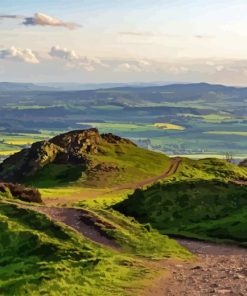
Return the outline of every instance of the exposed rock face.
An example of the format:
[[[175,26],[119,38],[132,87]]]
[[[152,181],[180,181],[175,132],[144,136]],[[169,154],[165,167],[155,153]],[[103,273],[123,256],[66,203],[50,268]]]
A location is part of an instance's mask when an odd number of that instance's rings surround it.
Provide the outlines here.
[[[78,156],[86,153],[87,154],[91,153],[92,154],[97,154],[98,152],[98,147],[102,141],[102,138],[99,133],[97,129],[88,129],[90,130],[77,131],[73,131],[60,135],[57,136],[50,140],[49,142],[61,147],[70,154],[71,157],[75,156],[77,158],[74,160],[78,161]]]
[[[39,142],[35,143],[28,149],[24,149],[21,151],[6,159],[0,166],[0,180],[8,182],[16,182],[34,175],[37,171],[46,165],[55,161],[64,151],[61,147],[55,145],[47,141],[42,141],[44,142]]]
[[[22,186],[24,185],[9,183],[0,183],[0,193],[1,193],[7,197],[5,198],[15,198],[28,202],[33,202],[42,203],[41,195],[39,191],[36,189],[28,187]]]
[[[136,146],[138,146],[131,141],[127,139],[122,138],[111,133],[107,133],[109,134],[103,134],[101,135],[103,139],[107,141],[108,143],[115,144],[123,143],[124,144],[128,144]]]
[[[90,156],[91,156],[103,153],[101,147],[106,143],[114,145],[118,145],[122,143],[132,145],[136,145],[129,140],[110,134],[106,134],[100,135],[97,129],[92,128],[87,130],[77,130],[59,135],[49,140],[35,143],[28,149],[24,149],[21,151],[6,159],[0,166],[0,180],[7,182],[19,182],[33,176],[41,169],[47,165],[52,163],[57,164],[64,164],[83,165],[87,166],[91,160],[89,160]]]

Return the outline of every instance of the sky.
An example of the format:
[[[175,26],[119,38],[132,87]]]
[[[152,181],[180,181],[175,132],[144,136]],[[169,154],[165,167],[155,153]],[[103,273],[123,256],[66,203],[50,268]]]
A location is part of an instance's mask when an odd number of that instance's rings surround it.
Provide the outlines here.
[[[65,82],[88,83],[117,82],[155,82],[159,81],[170,82],[206,82],[233,85],[247,86],[247,0],[241,0],[134,0],[44,0],[40,1],[24,0],[7,0],[0,4],[0,81],[27,82]]]

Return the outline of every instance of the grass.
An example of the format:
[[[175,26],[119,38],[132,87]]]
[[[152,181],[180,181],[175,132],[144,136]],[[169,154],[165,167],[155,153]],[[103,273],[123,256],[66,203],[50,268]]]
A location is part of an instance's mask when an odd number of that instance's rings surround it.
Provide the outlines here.
[[[192,159],[197,160],[208,158],[215,158],[225,160],[226,156],[227,155],[219,154],[207,154],[203,153],[205,154],[186,154],[172,155],[174,158],[174,156],[178,156],[184,158],[188,158]],[[239,155],[234,154],[234,159],[237,160],[235,159],[240,160],[238,159],[242,160],[246,158],[247,158],[247,154],[237,154]]]
[[[247,243],[247,232],[246,234],[247,218],[246,212],[247,206],[247,188],[245,187],[217,180],[194,180],[190,181],[186,180],[173,183],[156,184],[145,190],[136,190],[134,194],[127,199],[112,207],[127,215],[134,217],[142,223],[149,223],[163,234],[177,234],[194,237],[217,239],[226,239],[235,241],[239,243]]]
[[[142,259],[133,257],[134,253],[142,255],[150,254],[154,257],[165,257],[170,256],[190,258],[190,254],[173,241],[161,237],[157,232],[148,230],[134,222],[128,222],[127,218],[114,214],[115,219],[114,223],[123,229],[124,235],[115,233],[113,236],[120,241],[125,237],[131,236],[128,241],[124,241],[122,245],[130,245],[136,241],[140,244],[143,239],[148,245],[143,244],[141,249],[129,247],[129,251],[133,254],[123,252],[119,253],[102,247],[89,241],[68,228],[53,222],[41,214],[12,205],[0,204],[0,284],[0,294],[5,295],[101,295],[136,295],[139,288],[143,286],[145,279],[152,277],[155,271],[146,265]],[[155,248],[150,249],[155,241]],[[108,213],[102,213],[103,217]],[[134,226],[135,230],[129,229]]]
[[[195,179],[204,180],[209,180],[216,179],[224,181],[247,179],[247,171],[246,169],[227,162],[225,160],[213,158],[210,158],[198,160],[192,160],[187,158],[183,158],[181,163],[176,173],[167,180],[173,182],[171,181],[191,180]]]
[[[115,186],[137,182],[147,178],[160,175],[169,167],[170,161],[169,157],[163,154],[143,149],[129,144],[121,143],[117,145],[111,144],[105,141],[100,145],[100,153],[93,155],[86,155],[89,161],[87,167],[78,165],[60,164],[51,164],[47,165],[36,173],[36,175],[25,180],[25,184],[40,188],[45,188],[73,186],[88,188],[111,188]]]
[[[143,226],[133,219],[129,218],[118,212],[109,207],[105,208],[101,206],[97,207],[85,207],[85,204],[80,202],[77,204],[92,213],[92,216],[96,216],[98,220],[102,221],[102,231],[106,233],[108,237],[110,237],[120,245],[124,251],[138,256],[142,256],[154,259],[168,258],[172,257],[183,258],[189,258],[190,255],[188,251],[180,247],[176,241],[170,239],[166,236],[161,235],[148,224]],[[112,226],[110,228],[106,228],[104,224]]]
[[[123,146],[118,150],[113,151],[109,145],[104,147],[104,155],[100,155],[93,158],[97,161],[105,163],[112,163],[121,169],[121,172],[114,176],[114,180],[110,180],[116,184],[133,183],[136,181],[142,180],[148,177],[159,175],[163,173],[168,167],[170,163],[170,158],[162,154],[158,153],[139,148],[140,147],[131,147]]]
[[[186,129],[182,126],[177,125],[168,123],[155,123],[154,126],[160,129],[167,130],[180,130],[182,131]]]
[[[25,140],[6,140],[5,143],[9,145],[21,146],[24,145],[30,145],[35,142],[35,140],[27,139]]]
[[[25,184],[41,188],[59,187],[75,181],[81,180],[85,179],[86,175],[83,171],[85,170],[84,166],[79,165],[61,164],[48,164],[40,170],[39,170],[35,176],[31,177],[28,178],[25,182]]]
[[[205,134],[218,135],[232,135],[243,136],[247,136],[247,132],[233,131],[209,131],[204,133],[207,133]]]
[[[18,150],[3,150],[5,151],[0,150],[0,155],[3,156],[9,156],[18,152],[20,151]]]

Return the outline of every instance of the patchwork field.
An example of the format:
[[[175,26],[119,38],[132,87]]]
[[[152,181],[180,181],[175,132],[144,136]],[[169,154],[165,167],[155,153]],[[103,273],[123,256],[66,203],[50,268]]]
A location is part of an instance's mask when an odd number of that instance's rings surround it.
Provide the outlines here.
[[[236,160],[246,158],[247,137],[246,102],[247,92],[246,88],[235,88],[206,84],[189,84],[187,85],[177,85],[153,87],[126,87],[111,89],[84,91],[50,92],[46,91],[4,91],[0,93],[1,104],[0,111],[0,159],[13,152],[26,147],[35,141],[47,139],[53,135],[73,129],[81,129],[93,127],[97,127],[101,132],[106,133],[110,132],[133,140],[139,145],[145,148],[161,151],[169,155],[187,155],[195,158],[210,155],[216,155],[224,158],[226,153],[231,153]]]

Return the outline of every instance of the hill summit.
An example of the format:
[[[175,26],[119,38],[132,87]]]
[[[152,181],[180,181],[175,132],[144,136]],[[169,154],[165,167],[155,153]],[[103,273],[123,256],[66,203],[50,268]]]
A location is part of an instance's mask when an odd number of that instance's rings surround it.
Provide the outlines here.
[[[161,165],[164,171],[164,164],[159,164],[161,158],[166,161],[167,157],[154,152],[144,150],[138,147],[131,141],[112,134],[100,134],[96,128],[85,130],[76,130],[61,134],[49,140],[34,143],[30,148],[24,149],[4,160],[0,167],[0,180],[7,182],[19,182],[40,187],[54,186],[74,181],[87,182],[92,181],[93,185],[104,182],[106,186],[109,181],[119,183],[126,181],[131,180],[133,176],[137,176],[141,179],[143,177],[155,175],[155,172],[149,171],[147,164],[151,162],[161,170]]]

